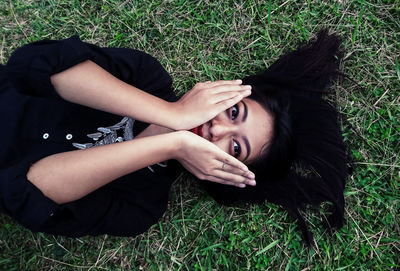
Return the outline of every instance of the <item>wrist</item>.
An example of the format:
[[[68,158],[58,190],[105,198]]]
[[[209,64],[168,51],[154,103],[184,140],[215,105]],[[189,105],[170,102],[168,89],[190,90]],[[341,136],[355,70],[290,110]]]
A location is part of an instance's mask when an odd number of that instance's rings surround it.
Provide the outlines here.
[[[166,114],[163,116],[166,116],[166,122],[168,122],[168,125],[166,125],[167,127],[177,131],[178,130],[182,129],[181,120],[182,120],[182,116],[180,108],[180,105],[178,101],[174,102],[165,102],[167,103],[167,107]]]
[[[183,156],[183,151],[187,148],[185,147],[186,139],[186,133],[188,133],[188,131],[176,131],[168,134],[173,137],[172,152],[171,150],[172,158],[172,159],[181,160]]]

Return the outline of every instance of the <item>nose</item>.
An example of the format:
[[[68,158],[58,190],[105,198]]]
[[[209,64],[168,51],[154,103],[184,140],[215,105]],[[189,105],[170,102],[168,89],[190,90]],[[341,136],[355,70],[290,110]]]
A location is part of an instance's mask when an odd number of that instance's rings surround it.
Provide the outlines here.
[[[231,123],[219,120],[214,119],[211,121],[210,130],[211,142],[217,141],[225,137],[230,136],[235,133],[236,129],[235,125]]]

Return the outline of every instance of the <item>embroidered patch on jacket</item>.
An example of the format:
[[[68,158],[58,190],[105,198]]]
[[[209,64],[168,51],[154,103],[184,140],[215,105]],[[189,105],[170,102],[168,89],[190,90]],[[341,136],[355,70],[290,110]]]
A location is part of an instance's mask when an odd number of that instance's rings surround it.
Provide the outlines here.
[[[121,142],[133,139],[133,128],[134,120],[125,116],[120,122],[114,125],[106,127],[101,127],[97,128],[98,132],[87,134],[87,138],[88,137],[94,141],[85,143],[72,143],[73,146],[79,149],[85,149],[93,147]]]
[[[87,138],[88,137],[93,140],[93,142],[83,143],[72,143],[73,146],[79,149],[87,149],[96,146],[106,145],[126,141],[131,140],[134,138],[133,134],[133,130],[134,120],[125,116],[120,122],[114,125],[106,127],[101,127],[97,128],[98,132],[87,134]],[[168,164],[162,162],[155,164],[161,167],[166,167]],[[149,170],[154,173],[153,165],[148,167]]]

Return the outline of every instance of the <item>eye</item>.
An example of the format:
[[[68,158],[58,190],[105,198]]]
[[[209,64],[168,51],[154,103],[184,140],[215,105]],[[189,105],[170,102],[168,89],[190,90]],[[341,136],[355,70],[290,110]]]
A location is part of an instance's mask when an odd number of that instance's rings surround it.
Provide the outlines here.
[[[237,104],[235,105],[231,108],[231,119],[234,120],[236,119],[239,114],[239,108]]]
[[[241,147],[239,143],[234,140],[233,141],[233,149],[234,157],[237,158],[241,153]]]

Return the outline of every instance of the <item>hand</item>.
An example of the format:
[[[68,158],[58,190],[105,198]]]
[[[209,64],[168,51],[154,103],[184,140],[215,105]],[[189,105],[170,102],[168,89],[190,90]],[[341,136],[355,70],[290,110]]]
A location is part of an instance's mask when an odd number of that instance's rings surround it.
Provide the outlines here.
[[[200,179],[225,184],[232,185],[243,188],[247,185],[256,185],[254,174],[248,170],[247,166],[232,156],[221,150],[217,146],[201,137],[187,131],[180,131],[175,133],[180,136],[179,142],[180,142],[176,159],[190,172]]]
[[[181,97],[177,102],[173,103],[173,110],[176,114],[174,119],[177,120],[175,130],[186,130],[191,129],[205,123],[213,118],[221,112],[231,107],[247,96],[251,95],[251,86],[245,85],[241,85],[242,81],[240,80],[234,80],[230,81],[220,80],[222,81],[197,83],[194,88]]]

